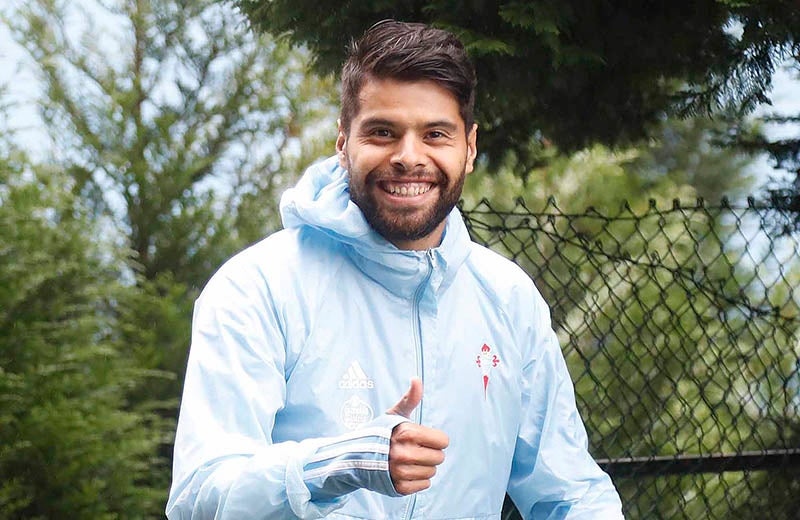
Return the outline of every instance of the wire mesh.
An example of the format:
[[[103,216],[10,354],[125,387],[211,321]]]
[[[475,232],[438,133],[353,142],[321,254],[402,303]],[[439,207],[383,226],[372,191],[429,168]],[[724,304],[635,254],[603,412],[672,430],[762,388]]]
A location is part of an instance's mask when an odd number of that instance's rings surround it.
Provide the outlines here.
[[[576,397],[590,437],[590,450],[611,475],[622,497],[626,518],[700,519],[800,518],[800,296],[800,237],[779,226],[791,216],[776,207],[760,206],[752,202],[737,208],[725,202],[712,208],[700,200],[688,207],[675,200],[670,208],[659,209],[653,200],[646,211],[636,213],[626,204],[615,214],[604,214],[591,208],[580,214],[566,214],[550,199],[542,210],[532,211],[520,199],[510,211],[498,211],[487,200],[462,213],[473,239],[514,260],[529,273],[551,306],[554,324],[576,388]],[[503,517],[518,518],[509,501]]]

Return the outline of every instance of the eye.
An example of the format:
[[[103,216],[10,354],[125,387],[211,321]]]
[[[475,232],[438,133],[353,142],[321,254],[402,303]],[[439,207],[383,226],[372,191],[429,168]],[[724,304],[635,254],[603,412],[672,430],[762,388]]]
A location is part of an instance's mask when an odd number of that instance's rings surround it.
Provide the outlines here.
[[[433,130],[429,132],[428,131],[427,137],[430,139],[435,140],[439,140],[447,138],[448,136],[447,134],[441,131],[437,130]]]
[[[383,128],[377,128],[371,131],[373,136],[381,138],[386,138],[391,137],[391,133],[389,129]]]

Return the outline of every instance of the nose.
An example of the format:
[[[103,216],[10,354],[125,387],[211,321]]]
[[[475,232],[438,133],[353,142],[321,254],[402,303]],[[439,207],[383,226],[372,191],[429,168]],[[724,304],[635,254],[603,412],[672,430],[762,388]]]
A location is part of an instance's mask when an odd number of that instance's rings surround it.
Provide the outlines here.
[[[425,152],[425,145],[420,138],[412,133],[407,133],[402,139],[398,140],[396,147],[391,158],[391,165],[396,169],[400,171],[412,171],[419,168],[426,168],[428,165],[428,158]]]

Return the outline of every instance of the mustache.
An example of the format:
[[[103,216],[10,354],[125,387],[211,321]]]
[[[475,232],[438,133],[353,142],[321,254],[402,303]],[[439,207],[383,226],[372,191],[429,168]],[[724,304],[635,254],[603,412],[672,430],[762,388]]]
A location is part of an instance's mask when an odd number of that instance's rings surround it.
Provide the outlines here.
[[[439,170],[427,170],[423,168],[419,168],[409,171],[402,171],[395,169],[376,169],[371,171],[367,177],[367,182],[374,183],[388,181],[408,181],[421,180],[432,181],[438,184],[442,184],[446,183],[447,179],[443,172]]]

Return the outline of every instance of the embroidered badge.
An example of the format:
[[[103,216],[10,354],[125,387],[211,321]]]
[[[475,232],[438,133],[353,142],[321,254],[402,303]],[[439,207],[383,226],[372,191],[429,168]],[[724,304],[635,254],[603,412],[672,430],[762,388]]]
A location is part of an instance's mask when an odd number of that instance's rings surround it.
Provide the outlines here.
[[[340,417],[343,425],[348,429],[353,430],[360,427],[373,419],[374,413],[369,404],[354,395],[345,402],[342,407],[340,413]]]
[[[496,355],[491,353],[491,348],[487,344],[483,344],[481,351],[477,357],[476,362],[477,365],[481,370],[483,378],[484,396],[486,400],[487,394],[490,371],[499,365],[500,361],[499,357]]]

